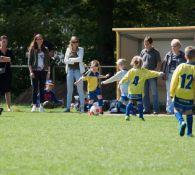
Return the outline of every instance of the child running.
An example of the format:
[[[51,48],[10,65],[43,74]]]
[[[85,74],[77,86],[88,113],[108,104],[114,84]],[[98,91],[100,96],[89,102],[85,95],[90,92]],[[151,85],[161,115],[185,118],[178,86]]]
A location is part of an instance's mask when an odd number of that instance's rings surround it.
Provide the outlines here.
[[[77,81],[76,80],[75,85],[79,83],[81,80],[86,81],[88,85],[87,86],[89,102],[88,109],[90,111],[91,106],[92,106],[95,99],[97,98],[98,100],[98,105],[100,109],[100,114],[103,114],[103,108],[102,110],[103,102],[102,94],[101,90],[100,83],[99,79],[104,78],[108,78],[109,76],[109,74],[105,75],[100,75],[100,65],[99,61],[95,60],[92,60],[90,64],[90,70],[83,76]],[[91,115],[90,112],[89,113],[89,115]]]
[[[130,65],[134,67],[127,72],[127,73],[119,83],[119,86],[123,83],[130,81],[128,89],[128,94],[129,102],[126,108],[126,113],[125,120],[129,120],[130,118],[130,114],[132,114],[134,105],[136,105],[139,114],[139,118],[143,120],[144,120],[143,113],[143,104],[142,100],[144,93],[144,85],[146,80],[152,78],[159,77],[157,76],[162,76],[165,74],[162,72],[153,71],[143,68],[142,67],[143,62],[141,57],[139,56],[134,56],[132,60]]]
[[[108,84],[114,82],[119,81],[124,77],[127,72],[126,65],[126,60],[124,59],[118,59],[118,61],[116,63],[119,70],[115,75],[104,81],[103,80],[101,84]],[[120,85],[120,90],[121,94],[120,101],[125,105],[127,105],[128,101],[128,88],[129,82],[125,83],[124,83]]]
[[[173,99],[174,107],[174,112],[179,124],[179,134],[180,136],[184,136],[186,127],[186,123],[183,118],[182,114],[186,114],[187,128],[187,135],[188,137],[192,137],[193,116],[192,114],[193,102],[195,98],[195,50],[192,46],[188,46],[185,50],[185,57],[187,61],[186,63],[183,63],[178,66],[174,72],[172,77],[170,89],[170,95],[174,100]]]

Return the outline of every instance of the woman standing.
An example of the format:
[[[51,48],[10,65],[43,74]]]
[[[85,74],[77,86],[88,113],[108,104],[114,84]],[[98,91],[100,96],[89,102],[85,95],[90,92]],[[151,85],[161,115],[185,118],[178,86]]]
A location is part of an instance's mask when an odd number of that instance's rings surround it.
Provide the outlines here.
[[[33,102],[33,106],[31,110],[31,112],[35,112],[36,111],[36,107],[38,90],[39,90],[40,98],[40,103],[39,112],[44,112],[44,108],[43,108],[42,104],[44,101],[43,94],[44,96],[44,88],[46,80],[50,78],[50,58],[48,49],[44,46],[43,42],[43,38],[41,34],[37,34],[34,38],[29,47],[28,61],[28,65],[30,73],[31,82],[32,82],[33,93],[32,97]]]
[[[71,100],[72,102],[73,87],[75,79],[76,79],[77,82],[79,79],[85,71],[84,65],[83,63],[84,49],[81,47],[79,47],[79,40],[76,36],[72,36],[70,40],[69,45],[66,51],[64,61],[66,65],[67,81],[67,105],[65,110],[63,111],[66,112],[70,112]],[[84,98],[83,85],[83,81],[82,81],[77,84],[77,91],[79,95],[80,101],[80,111],[83,112],[84,112]]]
[[[4,35],[0,37],[0,94],[5,94],[5,98],[7,107],[7,111],[10,112],[11,110],[11,84],[12,74],[10,64],[11,60],[13,57],[12,51],[11,50],[7,48],[8,43],[8,39],[7,36]],[[2,107],[0,110],[2,113]]]

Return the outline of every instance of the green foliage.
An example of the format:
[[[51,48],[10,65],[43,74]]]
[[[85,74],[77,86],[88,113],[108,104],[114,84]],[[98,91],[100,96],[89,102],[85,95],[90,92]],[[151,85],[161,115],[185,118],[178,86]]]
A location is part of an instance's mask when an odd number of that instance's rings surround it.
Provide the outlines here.
[[[46,113],[30,113],[30,108],[16,106],[14,109],[21,112],[4,113],[0,118],[0,140],[1,144],[0,155],[0,174],[7,175],[13,174],[16,175],[24,174],[33,175],[40,175],[44,174],[51,175],[60,175],[64,174],[81,175],[98,175],[102,174],[123,175],[149,175],[153,174],[158,175],[170,175],[187,174],[191,175],[195,173],[195,158],[194,154],[195,150],[195,139],[184,136],[183,138],[179,137],[177,133],[177,123],[175,117],[155,117],[153,116],[147,117],[145,122],[139,120],[138,118],[134,117],[127,123],[122,116],[107,115],[98,117],[89,117],[85,114],[72,113],[68,114],[62,113],[62,109],[56,109]]]
[[[65,52],[67,46],[72,35],[77,35],[80,39],[81,46],[85,48],[84,62],[87,63],[94,58],[99,59],[101,64],[106,65],[113,65],[115,60],[114,55],[115,35],[112,31],[112,27],[128,27],[173,26],[195,25],[195,2],[192,0],[180,0],[176,1],[172,0],[164,0],[162,1],[156,0],[79,0],[17,0],[0,0],[0,34],[6,34],[9,38],[9,46],[14,50],[15,56],[13,64],[27,64],[26,53],[27,49],[35,33],[40,33],[44,35],[44,37],[55,45],[56,50]]]

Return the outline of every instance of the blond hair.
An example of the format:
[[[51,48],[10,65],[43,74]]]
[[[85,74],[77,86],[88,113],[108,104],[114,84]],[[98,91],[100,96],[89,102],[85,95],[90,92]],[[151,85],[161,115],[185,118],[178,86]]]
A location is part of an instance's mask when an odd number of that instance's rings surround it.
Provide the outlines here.
[[[131,63],[129,64],[135,68],[141,68],[143,63],[142,58],[139,56],[137,55],[133,57]]]
[[[121,65],[125,66],[126,62],[126,60],[122,58],[121,58],[119,59],[118,59],[116,63],[117,65]]]
[[[193,59],[194,61],[195,57],[195,48],[193,46],[189,46],[185,48],[185,55],[186,59],[192,60]]]
[[[177,46],[181,47],[181,43],[179,39],[173,39],[171,42],[171,46]]]
[[[95,67],[93,66],[98,67],[98,72],[101,72],[101,68],[100,64],[98,60],[92,60],[90,63],[90,67]]]

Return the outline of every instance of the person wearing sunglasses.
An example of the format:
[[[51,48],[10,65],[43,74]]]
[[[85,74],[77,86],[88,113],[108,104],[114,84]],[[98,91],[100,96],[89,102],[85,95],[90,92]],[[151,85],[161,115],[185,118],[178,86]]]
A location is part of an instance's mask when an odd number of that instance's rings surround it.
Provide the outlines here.
[[[71,102],[72,101],[73,87],[75,80],[78,81],[79,79],[85,71],[85,69],[83,61],[84,52],[84,48],[80,47],[79,46],[79,41],[78,37],[74,36],[72,36],[69,42],[68,49],[67,47],[64,60],[66,67],[65,65],[65,69],[67,74],[66,81],[67,79],[67,103],[64,112],[70,112]],[[80,112],[84,112],[84,96],[83,85],[83,81],[80,81],[77,85],[77,91],[79,95],[80,105]]]

